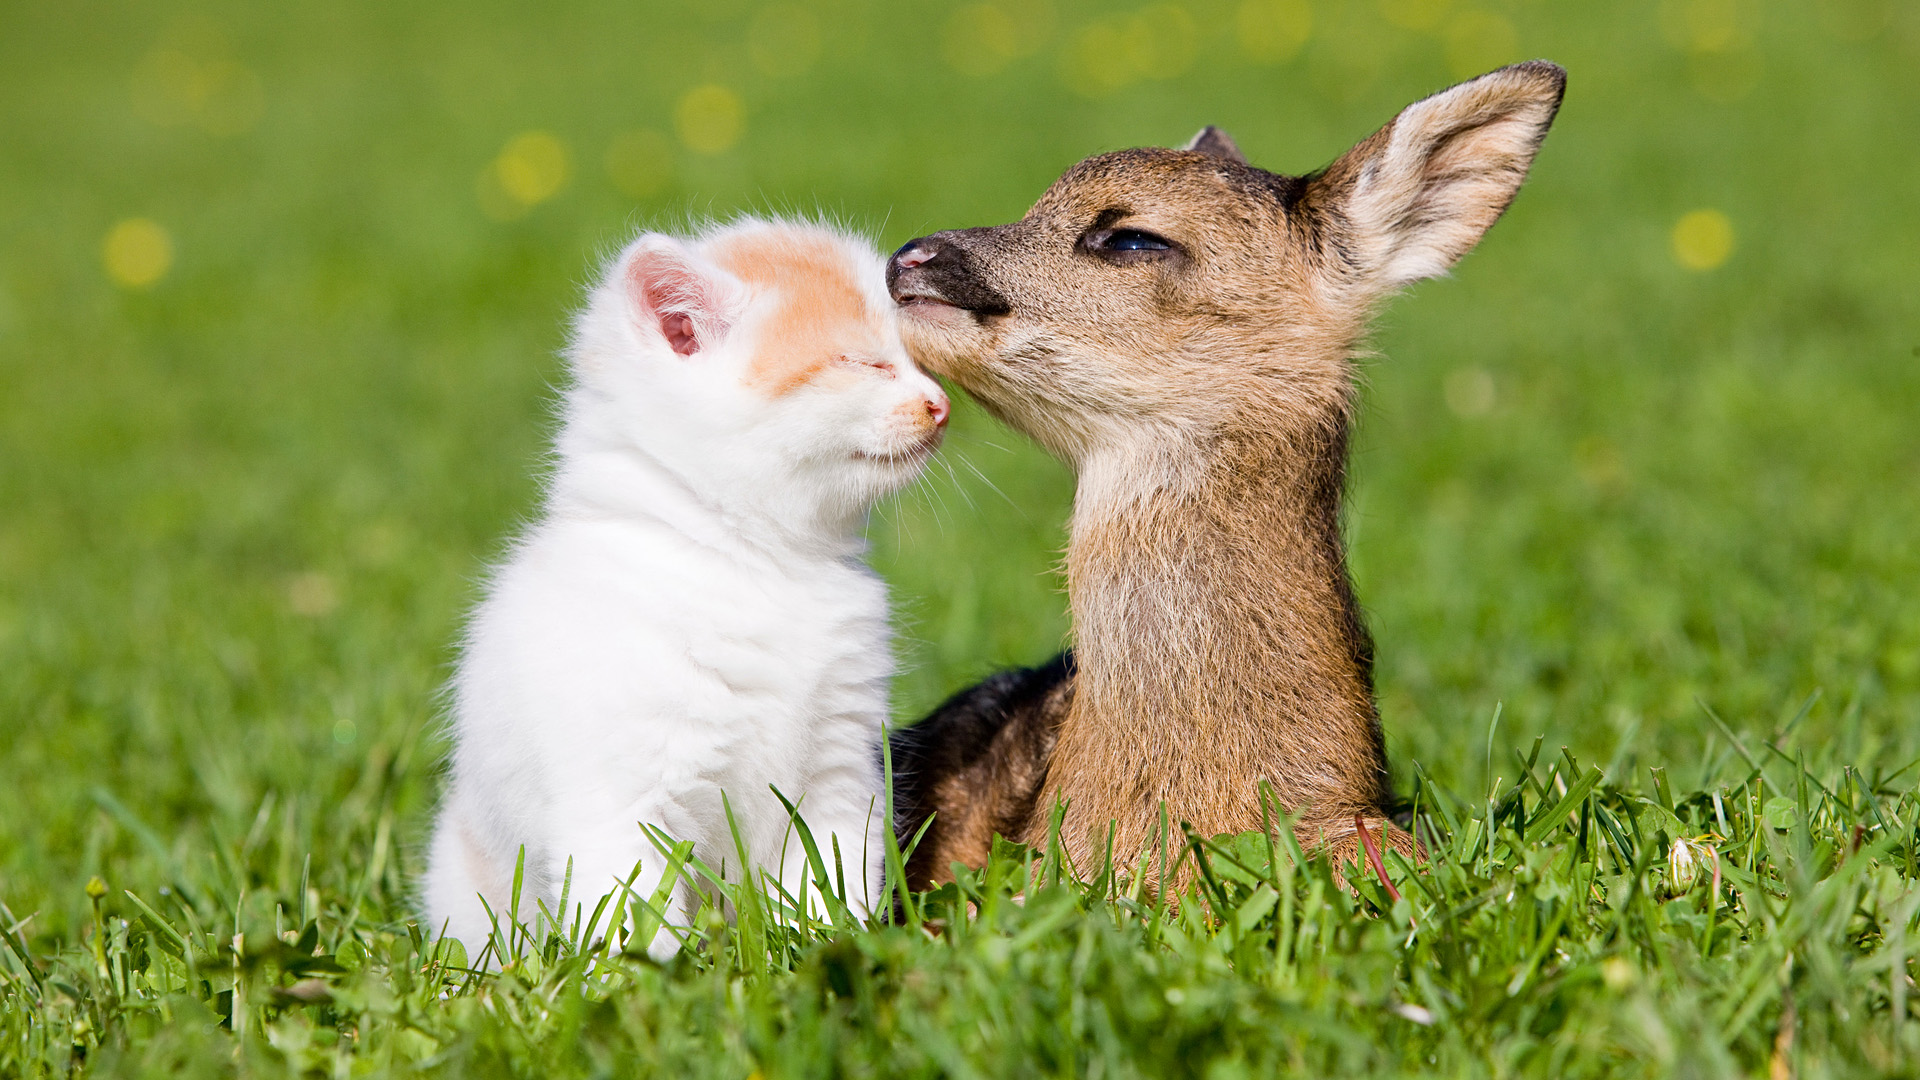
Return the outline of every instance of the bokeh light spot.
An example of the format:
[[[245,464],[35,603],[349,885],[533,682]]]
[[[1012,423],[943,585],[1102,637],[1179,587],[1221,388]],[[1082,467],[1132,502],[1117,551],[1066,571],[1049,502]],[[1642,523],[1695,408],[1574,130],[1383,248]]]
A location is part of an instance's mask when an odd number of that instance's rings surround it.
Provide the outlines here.
[[[1580,477],[1589,487],[1602,494],[1617,494],[1626,487],[1628,476],[1623,458],[1617,446],[1610,440],[1597,436],[1590,436],[1581,440],[1574,449],[1574,465]]]
[[[1517,59],[1519,44],[1517,31],[1508,20],[1490,12],[1474,10],[1462,12],[1448,21],[1444,35],[1446,60],[1450,71],[1456,78],[1466,79],[1486,72]]]
[[[1672,229],[1670,240],[1673,257],[1684,268],[1696,271],[1712,270],[1724,264],[1735,249],[1735,232],[1730,219],[1722,212],[1712,209],[1699,209],[1683,215]]]
[[[1731,103],[1747,96],[1761,80],[1762,62],[1754,43],[1752,28],[1757,16],[1750,0],[1662,0],[1658,14],[1659,29],[1669,45],[1687,54],[1687,78],[1692,87],[1706,99],[1721,103]]]
[[[1105,97],[1131,83],[1136,77],[1130,64],[1125,62],[1126,42],[1121,28],[1115,20],[1100,20],[1079,28],[1073,35],[1061,56],[1060,73],[1062,80],[1070,90],[1089,98]]]
[[[122,288],[143,289],[151,286],[164,277],[171,267],[174,255],[172,239],[166,229],[150,219],[134,218],[118,222],[109,231],[103,243],[103,262],[108,277]]]
[[[130,87],[132,107],[139,116],[162,127],[196,125],[211,135],[229,136],[242,134],[256,126],[264,111],[265,95],[258,76],[244,65],[227,58],[201,59],[179,48],[165,47],[152,50],[134,69]]]
[[[1355,104],[1368,99],[1385,63],[1381,49],[1367,37],[1349,32],[1336,31],[1325,35],[1318,46],[1310,51],[1306,59],[1306,71],[1314,89],[1330,101]]]
[[[509,140],[497,157],[483,170],[477,184],[476,195],[484,213],[497,220],[512,220],[559,193],[571,176],[571,156],[565,143],[551,133],[537,130],[523,133]]]
[[[1822,23],[1836,38],[1849,43],[1860,43],[1876,37],[1892,23],[1895,8],[1894,0],[1824,0],[1817,7]]]
[[[137,114],[159,126],[173,126],[189,123],[202,93],[198,65],[193,58],[176,49],[156,49],[147,55],[134,69],[131,86],[131,102]]]
[[[731,148],[740,138],[744,129],[744,106],[739,96],[729,88],[716,84],[708,84],[693,88],[680,99],[675,114],[677,134],[688,148],[702,154],[716,154]]]
[[[791,4],[773,4],[761,9],[749,23],[747,34],[748,54],[755,68],[765,75],[776,77],[791,77],[806,73],[818,59],[821,49],[820,22],[811,10]]]
[[[1130,20],[1128,35],[1134,58],[1147,78],[1170,79],[1189,71],[1198,55],[1198,30],[1194,17],[1182,6],[1161,3],[1144,9]]]
[[[198,110],[197,121],[202,129],[216,136],[236,136],[251,130],[259,121],[264,112],[265,98],[261,82],[252,70],[234,61],[218,61],[202,66],[202,75],[209,87],[206,97]]]
[[[1192,15],[1180,6],[1160,3],[1127,15],[1099,19],[1080,28],[1061,56],[1060,76],[1069,89],[1089,98],[1103,97],[1142,79],[1170,79],[1189,70],[1198,52],[1198,30]]]
[[[1748,28],[1752,15],[1740,0],[1662,0],[1658,17],[1661,32],[1669,44],[1678,49],[1695,52],[1719,52],[1746,45],[1752,40]]]
[[[351,544],[352,552],[358,561],[367,566],[383,566],[390,563],[407,545],[407,531],[396,522],[383,520],[368,523],[356,531]]]
[[[1017,55],[1019,45],[1015,21],[1003,8],[992,4],[972,4],[955,9],[945,24],[942,39],[943,56],[951,67],[963,74],[982,77],[994,74],[1006,67]]]
[[[554,135],[541,131],[532,131],[516,136],[504,148],[496,163],[502,186],[510,196],[530,207],[553,197],[565,184],[570,174],[570,161],[566,146]]]
[[[1466,367],[1455,370],[1447,376],[1443,386],[1443,397],[1450,411],[1461,418],[1474,418],[1484,416],[1491,412],[1496,402],[1496,387],[1492,376],[1484,368]]]
[[[287,581],[286,591],[289,608],[296,614],[308,618],[319,618],[331,614],[338,608],[340,600],[339,589],[333,578],[324,572],[309,571],[294,576]]]
[[[1451,0],[1381,0],[1379,5],[1382,15],[1393,25],[1412,30],[1431,30],[1439,26],[1451,7]]]
[[[1728,104],[1741,100],[1759,84],[1764,70],[1760,54],[1752,48],[1737,48],[1729,51],[1696,53],[1688,58],[1688,81],[1700,95],[1713,102]]]
[[[1310,37],[1312,28],[1312,10],[1306,0],[1246,0],[1238,9],[1235,22],[1236,35],[1243,52],[1251,59],[1265,63],[1282,63],[1295,57]]]
[[[666,189],[673,179],[673,145],[665,135],[655,130],[635,130],[616,135],[609,145],[605,160],[607,176],[618,191],[634,199],[648,198]]]

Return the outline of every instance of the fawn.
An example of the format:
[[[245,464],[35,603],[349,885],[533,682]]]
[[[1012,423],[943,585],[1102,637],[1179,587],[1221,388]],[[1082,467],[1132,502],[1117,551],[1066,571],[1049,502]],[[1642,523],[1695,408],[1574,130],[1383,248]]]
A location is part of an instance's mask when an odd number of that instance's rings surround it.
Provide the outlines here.
[[[950,879],[950,863],[982,864],[996,833],[1029,843],[1044,840],[1052,807],[1065,803],[1061,842],[1083,867],[1108,844],[1123,863],[1156,846],[1162,816],[1207,835],[1262,827],[1261,782],[1269,783],[1304,847],[1325,851],[1340,868],[1377,842],[1412,855],[1413,839],[1387,820],[1392,793],[1372,687],[1372,645],[1350,586],[1339,522],[1356,388],[1353,361],[1376,303],[1412,281],[1440,275],[1472,248],[1513,199],[1562,101],[1565,71],[1541,60],[1503,68],[1415,103],[1319,173],[1289,177],[1250,166],[1228,136],[1208,127],[1183,150],[1145,148],[1098,155],[1073,166],[1017,223],[936,233],[905,244],[887,267],[909,352],[1078,471],[1065,564],[1076,648],[1041,668],[1000,674],[962,693],[892,741],[898,830],[908,840],[935,816],[907,871],[914,888]]]

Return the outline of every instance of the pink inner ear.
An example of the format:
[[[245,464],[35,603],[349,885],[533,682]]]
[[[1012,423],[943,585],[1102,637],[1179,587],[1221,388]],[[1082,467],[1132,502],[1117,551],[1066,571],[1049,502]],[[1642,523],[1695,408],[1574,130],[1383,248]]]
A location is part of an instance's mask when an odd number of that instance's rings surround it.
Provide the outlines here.
[[[670,312],[660,316],[659,323],[661,332],[675,353],[682,356],[692,356],[698,351],[699,345],[695,331],[693,319],[688,314],[681,312]]]
[[[659,333],[677,355],[692,357],[712,343],[712,338],[720,329],[714,308],[712,285],[676,251],[654,249],[637,252],[628,270],[629,293],[643,329]]]

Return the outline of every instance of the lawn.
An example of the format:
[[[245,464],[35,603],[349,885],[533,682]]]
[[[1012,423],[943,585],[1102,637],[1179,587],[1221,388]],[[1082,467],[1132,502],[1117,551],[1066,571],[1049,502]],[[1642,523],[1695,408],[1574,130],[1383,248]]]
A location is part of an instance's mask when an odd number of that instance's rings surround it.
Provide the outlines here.
[[[1920,1067],[1920,869],[1920,179],[1920,8],[1897,0],[1377,0],[951,5],[694,3],[15,5],[0,15],[0,1076],[605,1076],[1910,1075]],[[437,784],[439,692],[474,583],[535,506],[565,323],[593,266],[638,227],[752,210],[832,214],[892,246],[930,229],[1007,221],[1078,157],[1224,126],[1258,165],[1314,169],[1422,94],[1500,63],[1536,55],[1570,69],[1567,103],[1517,204],[1455,275],[1394,301],[1373,344],[1348,522],[1357,586],[1378,643],[1380,700],[1397,782],[1433,839],[1431,861],[1349,894],[1270,836],[1173,839],[1206,869],[1186,903],[1155,906],[1100,869],[1009,849],[984,873],[912,905],[908,926],[793,921],[747,890],[737,929],[702,918],[702,943],[668,966],[559,938],[531,943],[505,973],[478,975],[414,919],[410,898]],[[1068,633],[1056,564],[1072,476],[964,404],[930,479],[877,512],[870,534],[901,614],[901,722],[990,669],[1044,658]]]

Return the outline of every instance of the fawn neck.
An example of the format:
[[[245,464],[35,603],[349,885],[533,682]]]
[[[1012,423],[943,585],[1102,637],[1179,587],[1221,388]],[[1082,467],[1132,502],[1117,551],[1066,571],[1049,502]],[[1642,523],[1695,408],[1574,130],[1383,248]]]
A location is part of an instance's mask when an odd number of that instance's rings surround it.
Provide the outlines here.
[[[1119,851],[1144,842],[1164,801],[1171,822],[1188,821],[1204,835],[1258,821],[1258,782],[1270,782],[1283,810],[1299,808],[1322,826],[1377,812],[1389,789],[1372,693],[1371,646],[1349,584],[1339,522],[1350,416],[1346,388],[1317,407],[1223,425],[1201,438],[1181,438],[1084,460],[1067,559],[1080,673],[1047,788],[1067,801],[1080,828],[1117,819]]]

